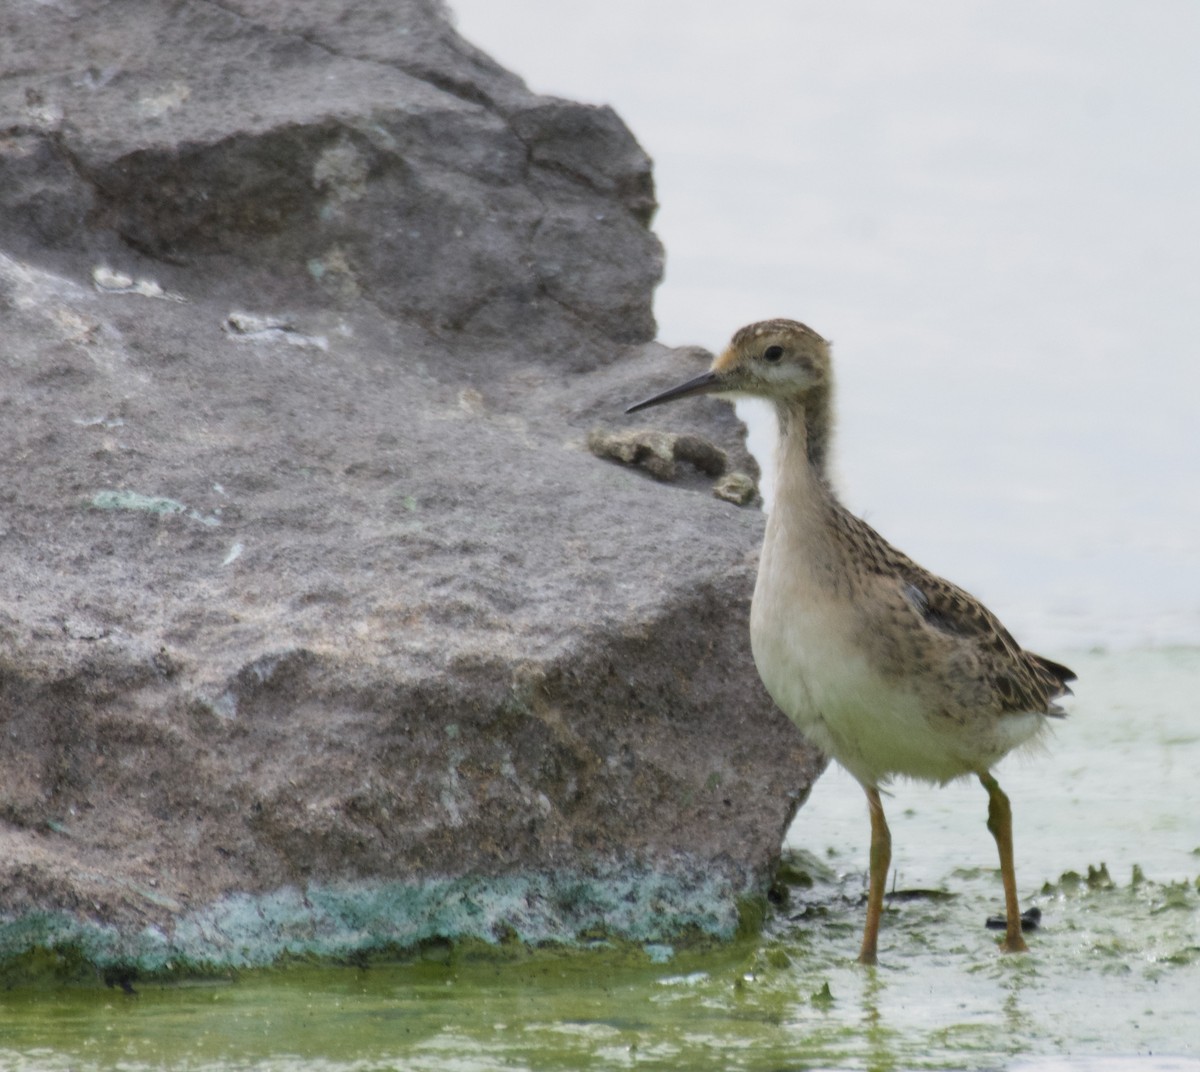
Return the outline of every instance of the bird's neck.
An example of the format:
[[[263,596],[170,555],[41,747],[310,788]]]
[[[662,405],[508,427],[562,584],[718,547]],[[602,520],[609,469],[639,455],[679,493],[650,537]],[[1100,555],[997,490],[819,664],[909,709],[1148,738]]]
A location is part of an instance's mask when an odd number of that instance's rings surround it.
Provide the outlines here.
[[[829,489],[827,469],[832,431],[832,419],[829,387],[824,387],[807,392],[802,399],[779,400],[776,404],[780,437],[778,456],[780,479],[781,483],[790,477]]]
[[[811,563],[832,563],[837,557],[836,541],[832,540],[833,520],[840,508],[828,477],[826,468],[829,453],[831,424],[827,397],[814,399],[811,392],[801,400],[778,403],[779,439],[776,458],[777,470],[775,493],[768,524],[768,542],[783,542],[802,550],[802,557]]]
[[[778,404],[779,432],[775,493],[767,524],[759,583],[768,587],[776,583],[781,572],[793,576],[794,584],[809,585],[806,592],[841,592],[847,583],[845,548],[838,536],[841,507],[827,475],[831,427],[828,398],[813,400],[810,392],[802,404]]]

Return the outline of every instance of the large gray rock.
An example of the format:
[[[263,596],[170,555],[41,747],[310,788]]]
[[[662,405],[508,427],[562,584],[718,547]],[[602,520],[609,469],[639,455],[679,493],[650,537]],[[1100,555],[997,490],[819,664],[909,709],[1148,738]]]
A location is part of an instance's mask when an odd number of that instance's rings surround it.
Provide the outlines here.
[[[227,3],[91,3],[8,8],[0,30],[6,55],[0,103],[7,131],[0,163],[0,234],[14,250],[102,244],[108,250],[130,249],[197,271],[228,273],[238,264],[237,288],[249,281],[292,302],[361,295],[385,311],[438,329],[528,333],[542,321],[578,323],[620,342],[638,342],[652,336],[651,293],[661,271],[660,247],[647,227],[654,205],[649,161],[613,112],[537,97],[456,36],[432,2],[291,5],[255,0]]]
[[[710,496],[711,477],[683,463],[673,485],[589,454],[589,432],[637,427],[622,406],[694,370],[704,356],[652,344],[651,291],[661,272],[649,162],[613,112],[539,97],[456,36],[436,3],[80,2],[10,7],[0,17],[0,318],[0,731],[0,959],[39,945],[72,943],[95,963],[259,963],[288,950],[346,951],[458,933],[562,938],[600,926],[646,937],[695,926],[727,934],[740,896],[763,893],[785,828],[822,764],[765,697],[749,658],[746,618],[762,518]],[[749,469],[738,424],[721,402],[701,401],[672,415],[671,429],[706,438]],[[478,908],[504,884],[507,900],[451,920],[429,906],[465,896]],[[442,890],[404,908],[379,890]]]

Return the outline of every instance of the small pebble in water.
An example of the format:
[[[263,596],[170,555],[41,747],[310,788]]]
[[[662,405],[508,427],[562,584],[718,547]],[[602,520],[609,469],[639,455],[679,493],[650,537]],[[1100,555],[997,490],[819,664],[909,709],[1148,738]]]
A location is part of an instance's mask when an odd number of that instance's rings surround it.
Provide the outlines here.
[[[1021,913],[1020,919],[1022,931],[1033,931],[1039,928],[1042,914],[1040,908],[1034,906]],[[1005,916],[992,916],[987,918],[986,925],[987,929],[1004,930],[1006,926]]]

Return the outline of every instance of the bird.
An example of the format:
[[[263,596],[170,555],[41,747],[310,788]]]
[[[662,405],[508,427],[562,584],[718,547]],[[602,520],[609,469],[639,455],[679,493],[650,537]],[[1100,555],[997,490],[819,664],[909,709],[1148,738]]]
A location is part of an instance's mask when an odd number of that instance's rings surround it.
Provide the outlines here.
[[[696,395],[763,398],[773,404],[779,428],[775,498],[767,518],[750,614],[750,642],[756,669],[771,698],[805,736],[850,773],[865,790],[871,829],[866,917],[858,961],[877,965],[879,932],[892,842],[880,794],[896,776],[939,784],[974,775],[988,796],[987,826],[997,845],[1005,904],[1004,953],[1026,953],[1015,878],[1011,804],[991,770],[1011,750],[1035,742],[1064,711],[1058,703],[1077,676],[1066,666],[1023,649],[989,609],[967,592],[918,565],[842,504],[828,474],[833,424],[833,374],[830,343],[805,323],[773,318],[742,327],[704,373],[628,407],[627,414]]]

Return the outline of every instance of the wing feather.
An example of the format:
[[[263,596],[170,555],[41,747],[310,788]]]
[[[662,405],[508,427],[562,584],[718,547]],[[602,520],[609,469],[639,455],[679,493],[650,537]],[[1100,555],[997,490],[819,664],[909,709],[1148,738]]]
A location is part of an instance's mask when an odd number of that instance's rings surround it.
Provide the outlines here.
[[[1063,713],[1054,700],[1071,693],[1067,685],[1077,677],[1067,666],[1024,650],[992,612],[968,592],[925,569],[887,541],[867,523],[837,504],[836,523],[843,538],[849,541],[858,559],[875,574],[899,579],[905,598],[928,628],[971,646],[988,669],[988,676],[1003,710],[1017,712],[1035,711],[1057,716]]]

